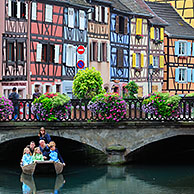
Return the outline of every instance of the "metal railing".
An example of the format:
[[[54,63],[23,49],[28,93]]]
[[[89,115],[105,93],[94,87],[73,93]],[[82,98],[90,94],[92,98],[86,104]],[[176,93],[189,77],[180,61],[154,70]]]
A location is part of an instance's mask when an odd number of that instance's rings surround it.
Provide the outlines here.
[[[177,116],[175,117],[169,118],[167,119],[163,118],[159,118],[152,114],[146,113],[144,111],[142,107],[143,103],[143,99],[125,99],[125,100],[127,104],[127,113],[124,119],[122,120],[127,121],[181,121],[194,121],[194,98],[185,97],[187,98],[181,98],[179,105],[179,112]],[[88,108],[88,106],[89,100],[84,100],[72,99],[71,102],[71,110],[68,117],[62,120],[58,119],[58,121],[71,122],[78,122],[101,121],[99,115],[96,115],[91,112]],[[34,115],[32,111],[33,101],[32,99],[19,99],[18,101],[19,107],[18,116],[15,120],[12,114],[8,119],[1,119],[0,121],[11,121],[13,120],[17,122],[32,122],[30,121],[44,122],[45,120]]]

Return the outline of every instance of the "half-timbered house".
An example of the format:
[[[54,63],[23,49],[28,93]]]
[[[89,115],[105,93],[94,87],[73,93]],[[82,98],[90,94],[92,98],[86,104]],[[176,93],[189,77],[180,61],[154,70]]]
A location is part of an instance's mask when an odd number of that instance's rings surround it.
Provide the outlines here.
[[[103,79],[103,85],[106,91],[109,91],[110,87],[110,63],[109,65],[110,59],[110,2],[106,1],[92,0],[93,1],[89,1],[93,8],[93,12],[91,8],[89,11],[88,20],[88,27],[89,47],[89,51],[90,49],[89,56],[89,67],[95,67],[96,70],[100,71]]]
[[[177,11],[185,20],[188,23],[194,27],[194,1],[192,0],[146,0],[149,1],[164,3],[170,3]]]
[[[27,68],[27,58],[28,54],[27,49],[28,25],[28,0],[1,0],[0,3],[1,10],[0,13],[1,18],[0,31],[1,34],[0,39],[0,51],[1,49],[0,57],[1,61],[0,76],[0,94],[1,94],[7,97],[11,91],[11,89],[15,86],[21,98],[25,98],[28,93]]]
[[[172,94],[178,94],[182,95],[194,91],[194,29],[182,19],[182,18],[170,4],[165,4],[150,2],[146,2],[149,6],[156,14],[167,22],[168,22],[169,26],[166,26],[165,30],[164,41],[165,62],[164,69],[164,81],[163,90],[168,91]]]
[[[146,4],[143,0],[136,0],[137,4],[143,9],[144,13],[148,15],[150,14],[153,17],[148,17],[137,15],[131,21],[131,37],[130,46],[131,56],[130,77],[130,81],[134,81],[138,84],[139,88],[138,92],[138,96],[141,97],[151,92],[155,92],[162,91],[163,81],[164,54],[164,28],[167,24],[164,20],[160,18],[155,14],[153,12]],[[152,72],[149,70],[152,69]]]
[[[55,92],[68,93],[71,98],[72,96],[72,81],[75,74],[77,70],[76,65],[78,59],[79,61],[79,57],[77,54],[77,46],[82,45],[86,47],[85,55],[80,57],[87,64],[87,14],[86,14],[88,7],[85,7],[88,5],[84,0],[82,1],[73,0],[69,1],[65,1],[55,0],[49,1],[33,0],[31,6],[31,35],[30,33],[31,41],[31,74],[32,94],[37,86],[42,93],[49,92]]]

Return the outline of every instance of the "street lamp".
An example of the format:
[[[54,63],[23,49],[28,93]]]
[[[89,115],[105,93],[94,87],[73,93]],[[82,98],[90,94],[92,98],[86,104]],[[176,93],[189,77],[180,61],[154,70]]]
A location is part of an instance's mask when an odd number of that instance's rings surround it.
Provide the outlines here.
[[[150,76],[151,80],[150,78],[151,86],[151,94],[152,92],[152,77],[154,70],[153,66],[151,65],[149,65],[148,68],[148,72]],[[148,79],[148,81],[149,81],[149,80]]]

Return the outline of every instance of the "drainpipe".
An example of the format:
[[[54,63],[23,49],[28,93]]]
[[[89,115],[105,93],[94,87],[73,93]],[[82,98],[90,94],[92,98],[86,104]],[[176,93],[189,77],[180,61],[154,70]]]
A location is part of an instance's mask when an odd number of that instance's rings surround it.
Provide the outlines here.
[[[148,60],[147,71],[148,75],[147,73],[148,77],[148,95],[150,92],[150,84],[149,81],[150,83],[149,72],[150,58],[150,27],[151,27],[148,22]]]

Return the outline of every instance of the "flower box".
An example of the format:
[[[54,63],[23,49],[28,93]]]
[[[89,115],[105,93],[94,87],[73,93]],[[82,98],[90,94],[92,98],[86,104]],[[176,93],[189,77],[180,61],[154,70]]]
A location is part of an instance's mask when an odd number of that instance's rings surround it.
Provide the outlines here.
[[[145,36],[141,35],[136,35],[136,39],[139,40],[143,38]]]
[[[157,45],[158,44],[162,44],[163,42],[163,40],[153,40],[153,43]]]

